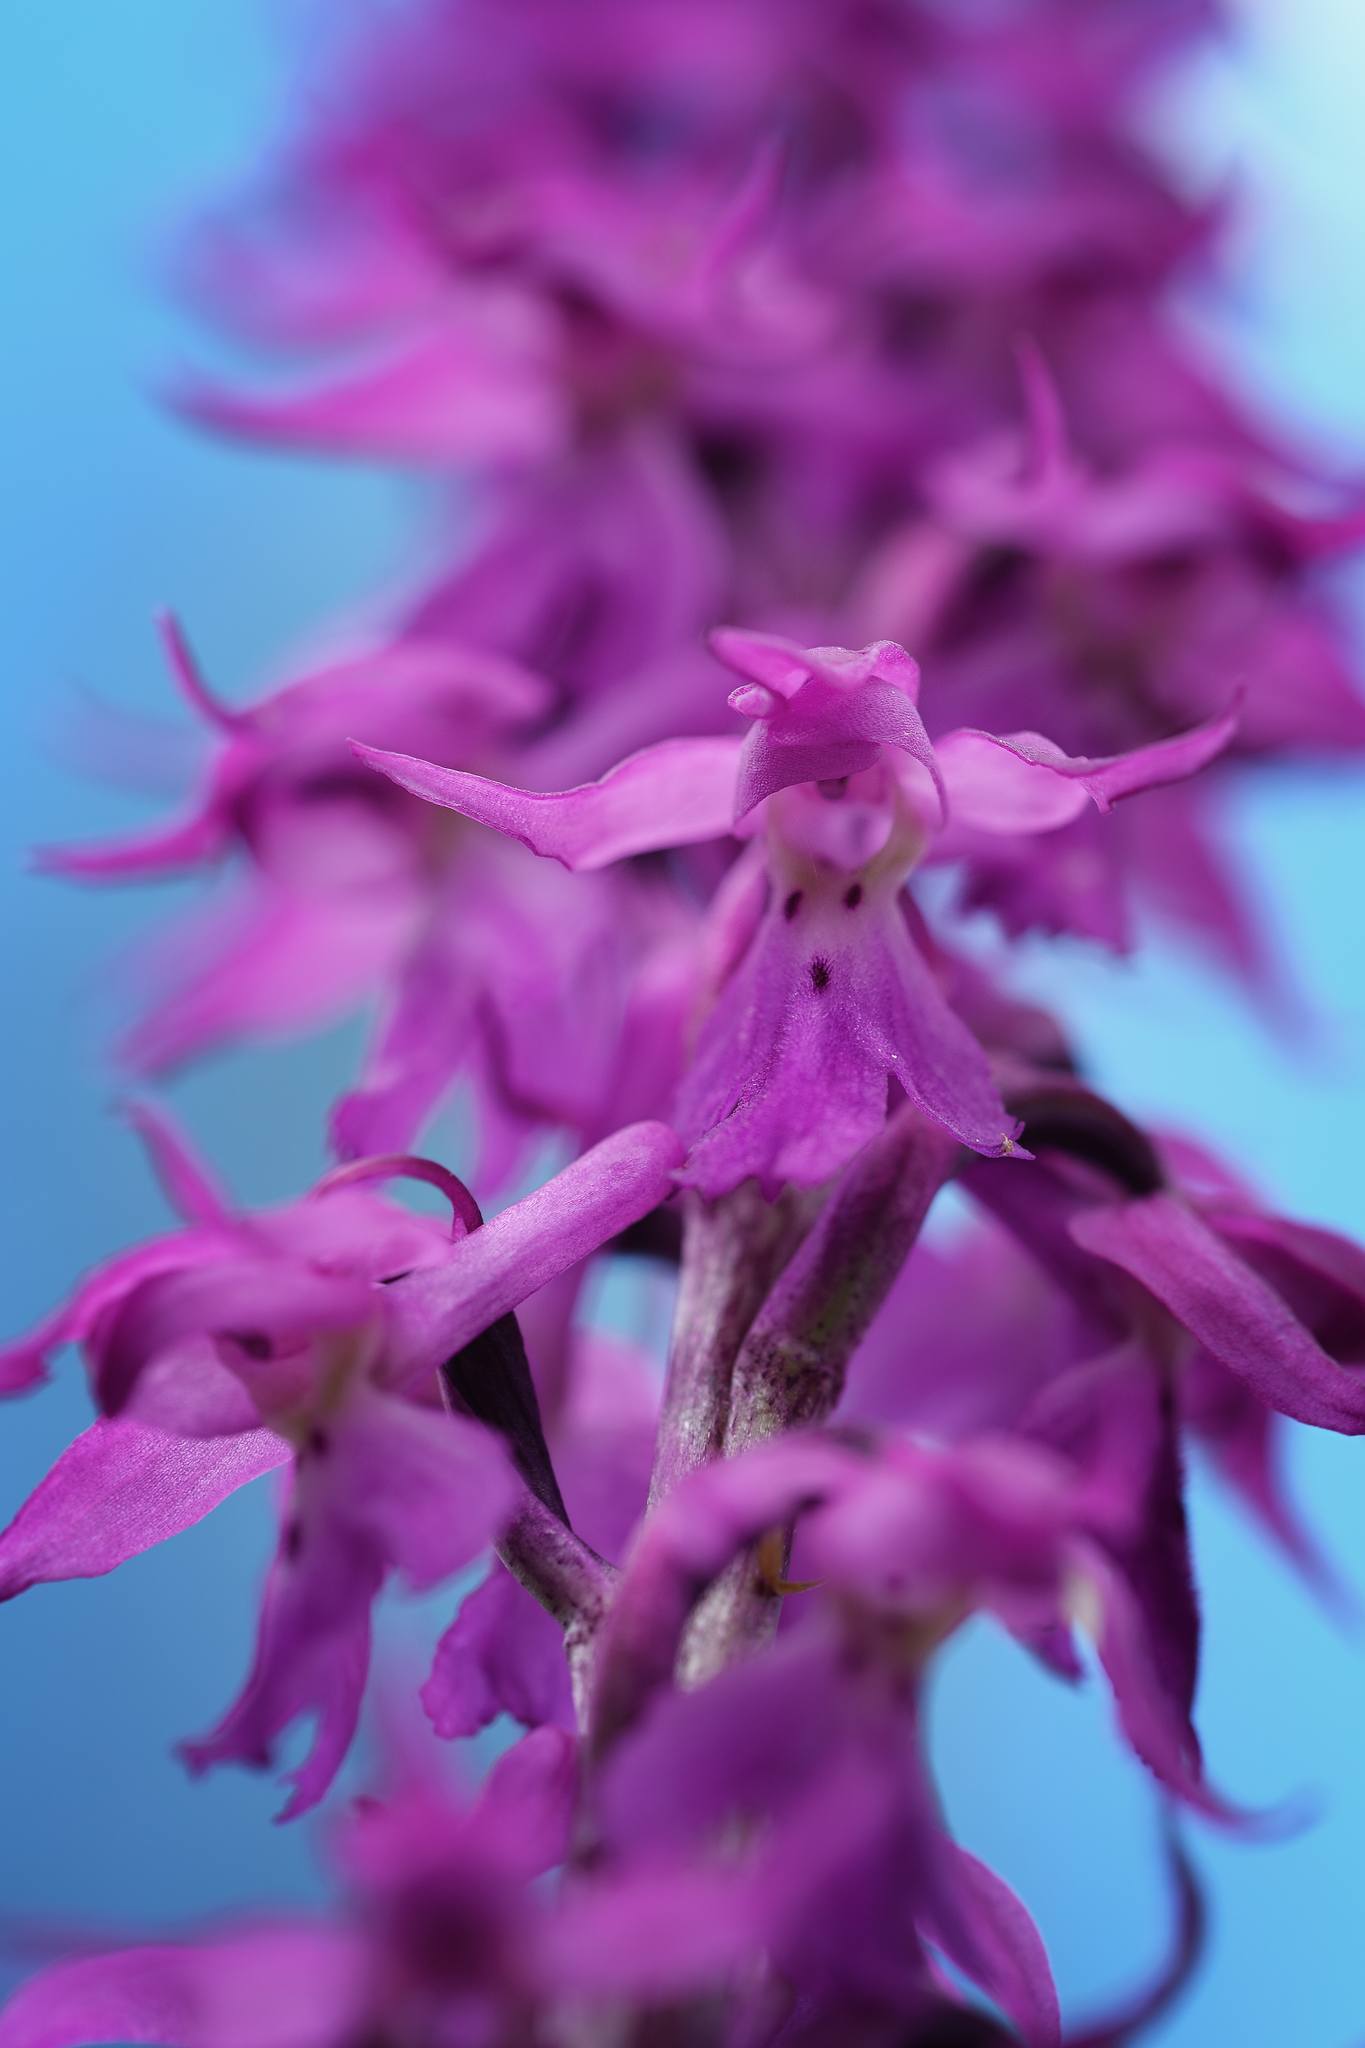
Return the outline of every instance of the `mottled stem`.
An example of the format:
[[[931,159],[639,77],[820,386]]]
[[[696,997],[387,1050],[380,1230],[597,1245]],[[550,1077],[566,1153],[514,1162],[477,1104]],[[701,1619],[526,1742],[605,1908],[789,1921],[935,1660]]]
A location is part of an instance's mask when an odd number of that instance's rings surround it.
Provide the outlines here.
[[[825,1420],[842,1392],[847,1366],[917,1240],[933,1198],[948,1177],[958,1150],[945,1133],[906,1104],[845,1169],[816,1225],[769,1294],[742,1343],[734,1369],[723,1446],[726,1456],[784,1430]]]
[[[829,1417],[842,1391],[848,1362],[905,1263],[935,1195],[949,1175],[957,1150],[945,1133],[906,1104],[844,1170],[819,1219],[771,1291],[742,1342],[732,1376],[721,1449],[728,1457],[781,1432],[818,1423]],[[782,1605],[777,1585],[785,1573],[787,1545],[782,1537],[768,1547],[746,1549],[699,1604],[683,1647],[678,1673],[685,1683],[698,1683],[745,1650],[772,1637]]]
[[[529,1489],[494,1547],[502,1563],[563,1629],[575,1706],[581,1726],[585,1726],[594,1639],[610,1596],[615,1570],[585,1543]]]
[[[720,1453],[725,1438],[732,1371],[741,1345],[772,1286],[808,1231],[819,1197],[792,1190],[770,1203],[750,1181],[715,1203],[691,1195],[686,1198],[680,1280],[650,1492],[651,1509],[687,1474]]]
[[[680,1653],[676,1676],[686,1687],[704,1683],[741,1656],[772,1641],[777,1631],[783,1597],[780,1587],[789,1551],[789,1533],[783,1531],[769,1544],[747,1546],[697,1605]],[[774,1560],[780,1566],[776,1574],[767,1568]]]
[[[494,1548],[502,1563],[562,1627],[576,1711],[585,1724],[593,1640],[608,1598],[613,1569],[572,1532],[542,1423],[537,1392],[516,1315],[508,1313],[444,1363],[438,1379],[444,1397],[452,1411],[472,1416],[504,1439],[525,1487],[520,1502]]]
[[[646,1521],[605,1615],[598,1640],[592,1721],[587,1748],[590,1763],[598,1761],[674,1678],[689,1619],[735,1557],[821,1499],[831,1482],[831,1447],[814,1437],[781,1462],[769,1461],[763,1471],[750,1470],[736,1487],[733,1466],[725,1459],[711,1463]]]

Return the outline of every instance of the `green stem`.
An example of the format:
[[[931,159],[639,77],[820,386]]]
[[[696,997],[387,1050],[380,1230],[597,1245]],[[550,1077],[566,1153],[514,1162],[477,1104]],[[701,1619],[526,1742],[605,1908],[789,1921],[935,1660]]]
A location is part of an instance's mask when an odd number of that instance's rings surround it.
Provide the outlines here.
[[[919,1235],[933,1198],[948,1176],[958,1149],[939,1126],[929,1124],[907,1103],[847,1167],[813,1228],[772,1289],[741,1344],[733,1370],[721,1449],[727,1458],[784,1431],[819,1424],[832,1413],[842,1392],[848,1363],[893,1284]],[[769,1556],[748,1547],[698,1604],[683,1647],[678,1673],[684,1683],[699,1683],[774,1634],[782,1603],[776,1584],[786,1573],[787,1540],[780,1535]]]
[[[686,1197],[682,1266],[650,1493],[650,1507],[656,1506],[686,1474],[720,1454],[725,1438],[732,1370],[741,1345],[774,1284],[808,1230],[820,1196],[790,1189],[775,1202],[767,1201],[752,1181],[710,1204],[693,1195]]]
[[[581,1727],[586,1727],[593,1649],[597,1629],[608,1604],[616,1573],[529,1489],[494,1547],[502,1563],[563,1629],[576,1711]]]

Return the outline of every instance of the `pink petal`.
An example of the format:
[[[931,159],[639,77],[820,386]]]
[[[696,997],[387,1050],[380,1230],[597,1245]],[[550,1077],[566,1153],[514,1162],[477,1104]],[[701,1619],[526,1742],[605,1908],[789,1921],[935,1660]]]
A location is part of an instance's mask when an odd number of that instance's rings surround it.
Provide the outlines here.
[[[1235,710],[1167,740],[1104,759],[1073,758],[1039,734],[1023,733],[1000,737],[968,728],[951,733],[937,742],[936,752],[948,794],[950,823],[969,829],[1006,833],[1050,831],[1078,817],[1090,800],[1103,812],[1124,797],[1190,776],[1225,749],[1237,728],[1239,713]]]
[[[1188,1704],[1165,1683],[1159,1644],[1154,1641],[1150,1619],[1133,1581],[1102,1552],[1087,1550],[1084,1571],[1095,1587],[1099,1602],[1098,1653],[1112,1689],[1121,1727],[1132,1749],[1169,1791],[1205,1816],[1230,1826],[1245,1827],[1252,1818],[1211,1789],[1204,1778],[1198,1741],[1189,1714]]]
[[[28,1337],[0,1347],[0,1397],[29,1391],[45,1382],[48,1377],[47,1354],[65,1342],[66,1317],[60,1313],[42,1325]]]
[[[937,789],[940,785],[935,752],[914,702],[893,684],[875,679],[852,691],[834,690],[814,677],[791,702],[776,709],[771,716],[756,720],[745,740],[733,812],[737,821],[775,792],[799,783],[835,782],[874,766],[885,746],[893,746],[924,766]]]
[[[331,454],[372,456],[425,465],[543,458],[558,447],[564,428],[559,398],[542,365],[526,353],[497,347],[494,336],[471,337],[453,326],[443,326],[327,382],[271,393],[241,395],[204,383],[185,383],[172,395],[181,411],[212,429]]]
[[[1205,1450],[1222,1481],[1231,1487],[1311,1588],[1344,1622],[1358,1619],[1359,1600],[1324,1553],[1294,1501],[1283,1472],[1285,1422],[1232,1373],[1201,1349],[1188,1363],[1181,1381],[1182,1406],[1187,1427]]]
[[[390,1332],[388,1353],[396,1379],[420,1384],[442,1363],[541,1286],[602,1247],[612,1237],[648,1213],[673,1192],[673,1172],[682,1161],[682,1147],[674,1133],[661,1123],[634,1124],[601,1142],[541,1187],[453,1246],[448,1258],[393,1284],[385,1293]]]
[[[313,220],[307,239],[265,233],[228,215],[196,219],[186,245],[175,252],[179,281],[197,305],[252,340],[273,347],[333,347],[429,305],[445,287],[445,279],[433,265],[432,254],[407,222],[388,210],[381,220]]]
[[[61,1456],[0,1537],[0,1600],[11,1598],[32,1585],[101,1575],[198,1522],[233,1491],[289,1459],[289,1446],[271,1431],[259,1429],[226,1438],[181,1439],[137,1421],[101,1419],[84,1432]]]
[[[710,635],[711,648],[726,665],[748,679],[745,687],[731,695],[731,704],[754,721],[744,745],[735,803],[737,821],[776,791],[804,782],[838,781],[873,767],[885,746],[895,747],[921,764],[943,800],[934,751],[916,707],[919,667],[900,645],[882,640],[858,650],[831,647],[805,648],[774,635],[723,628]]]
[[[1009,1887],[982,1863],[945,1837],[940,1836],[929,1864],[928,1898],[919,1916],[924,1934],[942,1948],[948,1959],[994,2000],[1019,2031],[1028,2048],[1059,2048],[1061,2037],[1060,2007],[1046,1952],[1033,1919]]]
[[[225,819],[216,812],[201,813],[180,823],[113,840],[83,845],[39,848],[33,858],[38,871],[83,880],[114,880],[160,876],[213,861],[225,850],[229,836]]]
[[[201,1231],[167,1235],[118,1255],[80,1282],[69,1301],[42,1321],[34,1331],[0,1350],[0,1395],[22,1391],[45,1380],[51,1354],[64,1346],[84,1341],[101,1318],[145,1279],[179,1270],[205,1259],[219,1256],[232,1241],[226,1234]]]
[[[1365,1247],[1325,1228],[1266,1213],[1253,1208],[1245,1196],[1234,1194],[1230,1202],[1220,1201],[1216,1193],[1201,1206],[1206,1220],[1231,1247],[1279,1290],[1309,1328],[1344,1362],[1365,1364]]]
[[[309,1458],[313,1484],[327,1487],[327,1515],[368,1533],[389,1566],[414,1590],[425,1590],[451,1577],[484,1550],[518,1498],[518,1486],[499,1439],[484,1428],[439,1408],[420,1407],[366,1389],[353,1395],[331,1441],[320,1482],[316,1470],[318,1452]]]
[[[573,870],[599,868],[635,854],[725,837],[732,831],[736,776],[742,743],[739,738],[668,739],[628,757],[598,781],[563,792],[528,791],[409,756],[351,743],[356,756],[413,794],[493,828]]]
[[[668,1686],[687,1619],[701,1595],[745,1545],[857,1478],[849,1451],[813,1434],[796,1432],[737,1457],[699,1466],[670,1493],[641,1528],[598,1637],[594,1731],[604,1744],[635,1723],[656,1694]],[[730,1692],[745,1693],[749,1679],[762,1686],[768,1664],[755,1658],[711,1684],[695,1693],[670,1693],[655,1714],[668,1716],[690,1729],[708,1710],[679,1703],[723,1701]],[[660,1783],[658,1796],[666,1802],[691,1799],[688,1783]]]
[[[504,1712],[527,1728],[574,1725],[574,1710],[561,1628],[501,1565],[495,1563],[488,1577],[465,1598],[456,1617],[437,1645],[431,1673],[422,1690],[422,1702],[437,1734],[445,1739],[475,1735]]]
[[[200,1337],[262,1339],[271,1350],[291,1350],[320,1333],[342,1330],[363,1324],[379,1304],[370,1283],[349,1273],[321,1273],[288,1260],[238,1255],[143,1281],[124,1297],[100,1334],[95,1369],[95,1391],[106,1412],[114,1414],[127,1404],[143,1371],[162,1354]]]
[[[220,1043],[245,1035],[291,1031],[320,1021],[371,989],[403,947],[412,910],[406,886],[326,895],[259,883],[171,928],[138,963],[139,994],[147,982],[166,990],[129,1032],[120,1049],[126,1065],[139,1074],[162,1073]]]
[[[152,2044],[152,2048],[307,2048],[333,2048],[358,2024],[363,2008],[362,1952],[352,1936],[330,1928],[299,1923],[260,1928],[199,1945],[148,1946],[57,1963],[22,1986],[0,2015],[0,2048],[75,2048],[109,2042]]]
[[[130,1420],[176,1438],[214,1439],[234,1437],[259,1428],[265,1409],[262,1402],[276,1367],[242,1359],[246,1371],[235,1371],[213,1338],[202,1336],[169,1346],[142,1367],[118,1419]],[[297,1358],[284,1368],[289,1396],[297,1396],[300,1362]]]
[[[565,1729],[546,1727],[530,1732],[497,1759],[481,1786],[472,1817],[476,1829],[485,1826],[505,1867],[514,1866],[529,1879],[568,1861],[580,1785],[578,1739]]]
[[[1036,933],[1077,935],[1124,955],[1132,951],[1131,884],[1135,870],[1122,831],[1115,831],[1111,821],[1091,810],[1043,834],[1007,834],[997,831],[984,832],[950,823],[926,857],[960,864],[955,907],[967,915],[982,909],[992,912],[1009,939]]]
[[[1015,355],[1022,388],[1026,431],[1025,480],[1041,491],[1069,478],[1075,473],[1066,420],[1056,383],[1044,354],[1032,336],[1024,335],[1016,342]]]
[[[855,1423],[907,1426],[949,1441],[1014,1427],[1030,1400],[1076,1356],[1083,1338],[1071,1300],[1004,1232],[978,1225],[957,1235],[946,1249],[921,1239],[851,1363],[840,1416]]]
[[[211,1227],[231,1222],[231,1206],[209,1168],[196,1154],[165,1108],[145,1100],[134,1100],[124,1105],[124,1112],[143,1143],[167,1201],[186,1225]]]
[[[566,1893],[535,1945],[547,1989],[591,1998],[628,1997],[664,2002],[708,1986],[719,1986],[732,1971],[751,1963],[763,1940],[768,1918],[760,1890],[746,1874],[721,1867],[709,1870],[680,1862],[634,1869],[624,1876],[590,1879]]]
[[[173,612],[165,610],[156,615],[155,623],[174,684],[190,709],[212,729],[231,738],[251,725],[251,714],[223,702],[211,690],[182,624]]]
[[[423,937],[389,984],[386,1014],[366,1055],[358,1082],[334,1105],[331,1121],[332,1144],[340,1159],[353,1159],[401,1150],[413,1142],[468,1058],[476,1027],[469,961],[452,945],[445,919],[438,916],[431,931]]]
[[[882,640],[858,650],[830,647],[808,648],[783,636],[746,629],[719,626],[708,637],[715,656],[736,673],[790,703],[813,674],[850,689],[879,676],[891,682],[913,702],[919,687],[919,667],[898,643]]]
[[[513,1504],[517,1489],[502,1448],[486,1431],[438,1409],[421,1409],[368,1389],[352,1394],[335,1424],[317,1426],[298,1453],[296,1480],[279,1551],[267,1582],[253,1667],[242,1693],[216,1729],[181,1752],[194,1772],[227,1760],[267,1768],[279,1737],[300,1717],[315,1716],[314,1742],[302,1766],[291,1775],[295,1789],[279,1819],[297,1818],[325,1794],[354,1737],[369,1666],[372,1605],[389,1570],[397,1571],[413,1588],[427,1588],[459,1570],[484,1547]]]
[[[295,1559],[280,1553],[267,1581],[253,1663],[243,1690],[225,1716],[206,1737],[180,1745],[180,1752],[193,1775],[229,1760],[260,1770],[271,1767],[276,1741],[298,1718],[315,1717],[313,1740],[303,1763],[288,1775],[295,1789],[276,1819],[293,1820],[321,1800],[345,1757],[357,1728],[370,1657],[372,1605],[384,1576],[383,1562],[368,1540],[327,1529]]]
[[[1266,1404],[1299,1421],[1349,1434],[1365,1433],[1365,1377],[1338,1366],[1276,1293],[1173,1194],[1157,1193],[1138,1200],[1087,1209],[1070,1221],[1071,1236],[1087,1251],[1124,1269],[1156,1296],[1212,1356],[1241,1378]]]

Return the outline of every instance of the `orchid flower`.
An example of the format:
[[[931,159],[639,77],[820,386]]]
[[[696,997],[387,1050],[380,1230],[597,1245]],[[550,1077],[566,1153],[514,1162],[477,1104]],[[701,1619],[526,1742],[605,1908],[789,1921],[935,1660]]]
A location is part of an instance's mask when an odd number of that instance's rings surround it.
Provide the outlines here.
[[[120,977],[136,1012],[121,1058],[144,1075],[364,1009],[366,1046],[330,1107],[331,1168],[298,1200],[244,1212],[157,1110],[132,1110],[179,1225],[109,1259],[0,1359],[0,1394],[32,1393],[67,1346],[82,1356],[97,1414],[0,1532],[0,1595],[113,1570],[273,1471],[280,1523],[245,1686],[186,1762],[267,1767],[306,1731],[284,1815],[321,1802],[349,1753],[366,1698],[375,1602],[396,1585],[450,1600],[420,1701],[439,1738],[532,1731],[455,1794],[381,1682],[378,1785],[330,1830],[338,1903],[123,1950],[37,1930],[53,1961],[0,2012],[0,2048],[122,2040],[182,2048],[1006,2048],[1127,2048],[1166,2010],[1200,1959],[1203,1895],[1181,1829],[1255,1830],[1205,1765],[1196,1725],[1204,1590],[1186,1502],[1187,1453],[1201,1451],[1322,1593],[1348,1606],[1288,1499],[1275,1459],[1289,1422],[1365,1434],[1365,1254],[1337,1233],[1288,1220],[1208,1153],[1137,1124],[1086,1084],[1093,1050],[1014,981],[1019,940],[1063,936],[1127,952],[1156,911],[1281,1024],[1304,1011],[1223,825],[1226,792],[1287,759],[1359,756],[1365,708],[1335,569],[1365,541],[1360,487],[1245,404],[1182,314],[1213,276],[1231,201],[1171,172],[1151,116],[1219,10],[1203,0],[400,0],[309,24],[305,96],[270,161],[186,241],[180,282],[271,361],[248,376],[173,376],[171,402],[216,433],[425,475],[421,561],[253,702],[220,699],[172,619],[162,638],[203,743],[198,783],[171,819],[38,860],[92,883],[224,874]],[[948,1828],[925,1734],[939,1653],[980,1620],[1065,1685],[1091,1668],[1161,1815],[1176,1940],[1152,1986],[1078,2028],[1025,1905]],[[133,766],[106,713],[79,750]]]
[[[931,848],[946,858],[956,829],[1029,837],[1065,826],[1090,803],[1103,811],[1124,796],[1191,774],[1227,744],[1236,723],[1232,713],[1180,737],[1107,760],[1074,759],[1033,733],[999,737],[964,729],[931,743],[917,712],[918,668],[901,647],[881,642],[863,650],[803,649],[771,636],[730,632],[715,636],[716,652],[745,679],[730,702],[751,724],[744,739],[671,740],[632,756],[598,782],[556,795],[515,789],[462,771],[356,744],[357,755],[408,791],[488,825],[573,869],[595,868],[646,852],[752,831],[761,810],[762,850],[736,870],[713,915],[719,985],[679,1099],[678,1126],[693,1143],[687,1178],[712,1197],[755,1174],[771,1192],[786,1181],[812,1185],[828,1177],[883,1121],[887,1084],[893,1082],[965,1144],[988,1155],[1016,1152],[1020,1128],[1001,1105],[982,1053],[944,1000],[908,922],[901,893],[909,873]]]
[[[0,1593],[8,1598],[38,1583],[101,1574],[200,1519],[232,1490],[285,1463],[290,1475],[277,1555],[265,1590],[255,1662],[243,1692],[216,1731],[184,1752],[193,1769],[229,1758],[261,1766],[294,1719],[316,1713],[317,1733],[282,1818],[305,1811],[324,1793],[353,1738],[368,1666],[371,1604],[390,1572],[419,1590],[443,1582],[493,1540],[516,1506],[517,1488],[504,1448],[476,1421],[442,1408],[438,1369],[453,1359],[452,1382],[476,1412],[458,1356],[543,1283],[572,1267],[667,1195],[678,1144],[663,1126],[642,1124],[622,1132],[485,1226],[461,1181],[433,1162],[399,1157],[356,1162],[327,1175],[304,1201],[243,1216],[228,1209],[167,1121],[143,1111],[140,1120],[165,1186],[186,1217],[183,1231],[117,1259],[86,1282],[68,1306],[11,1355],[10,1381],[32,1377],[55,1347],[76,1340],[85,1352],[101,1417],[60,1459],[0,1538]],[[431,1183],[451,1201],[454,1231],[392,1205],[369,1185],[398,1175]]]

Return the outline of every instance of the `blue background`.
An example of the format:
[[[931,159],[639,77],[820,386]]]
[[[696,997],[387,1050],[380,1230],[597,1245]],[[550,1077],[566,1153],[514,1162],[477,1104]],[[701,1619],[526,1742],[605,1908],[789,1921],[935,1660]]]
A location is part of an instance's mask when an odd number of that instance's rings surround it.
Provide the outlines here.
[[[110,1109],[105,963],[157,910],[137,891],[85,892],[25,875],[29,845],[118,829],[146,806],[74,768],[73,752],[112,753],[88,695],[175,721],[148,624],[155,604],[174,600],[222,687],[247,691],[279,667],[290,643],[395,572],[415,525],[416,490],[389,477],[239,451],[184,430],[154,402],[156,377],[204,352],[163,289],[164,235],[191,201],[251,161],[286,106],[295,63],[280,12],[239,0],[9,0],[3,37],[10,91],[0,173],[6,277],[4,674],[0,886],[9,967],[3,1031],[3,1328],[18,1330],[62,1295],[75,1272],[166,1220],[147,1171]],[[268,1532],[264,1500],[245,1495],[193,1532],[105,1581],[37,1592],[0,1616],[0,1917],[142,1931],[253,1902],[311,1897],[320,1889],[311,1828],[270,1829],[277,1787],[227,1772],[190,1787],[168,1750],[212,1722],[244,1672]],[[1194,1524],[1209,1624],[1201,1725],[1218,1782],[1253,1802],[1308,1786],[1324,1795],[1322,1822],[1278,1847],[1233,1844],[1200,1830],[1194,1851],[1215,1892],[1212,1955],[1198,1987],[1157,2038],[1169,2048],[1229,2042],[1344,2048],[1365,2038],[1365,1989],[1358,1966],[1365,1853],[1365,1644],[1317,1612],[1232,1509],[1198,1483]],[[1365,811],[1359,778],[1295,771],[1239,799],[1232,824],[1325,1026],[1309,1056],[1275,1041],[1190,959],[1150,955],[1127,967],[1051,950],[1030,971],[1080,1026],[1100,1077],[1135,1107],[1203,1132],[1274,1190],[1287,1210],[1365,1234],[1365,964],[1360,907]],[[1236,296],[1210,320],[1240,366],[1329,447],[1365,459],[1365,252],[1360,211],[1358,101],[1365,37],[1353,0],[1243,5],[1241,47],[1204,65],[1170,98],[1163,125],[1199,179],[1235,164],[1247,204],[1234,247]],[[1120,1754],[1099,1689],[1067,1696],[984,1631],[955,1648],[938,1690],[936,1739],[959,1832],[1018,1886],[1042,1925],[1071,2011],[1090,2011],[1160,1949],[1164,1914],[1147,1786]],[[354,1044],[343,1031],[321,1041],[217,1061],[175,1088],[185,1117],[246,1201],[288,1194],[317,1171],[322,1112]],[[1361,1447],[1304,1433],[1293,1442],[1293,1474],[1317,1530],[1349,1570],[1360,1552]],[[74,1366],[55,1388],[0,1415],[0,1519],[13,1508],[85,1417]],[[428,1608],[401,1621],[404,1643],[430,1639],[440,1614]]]

